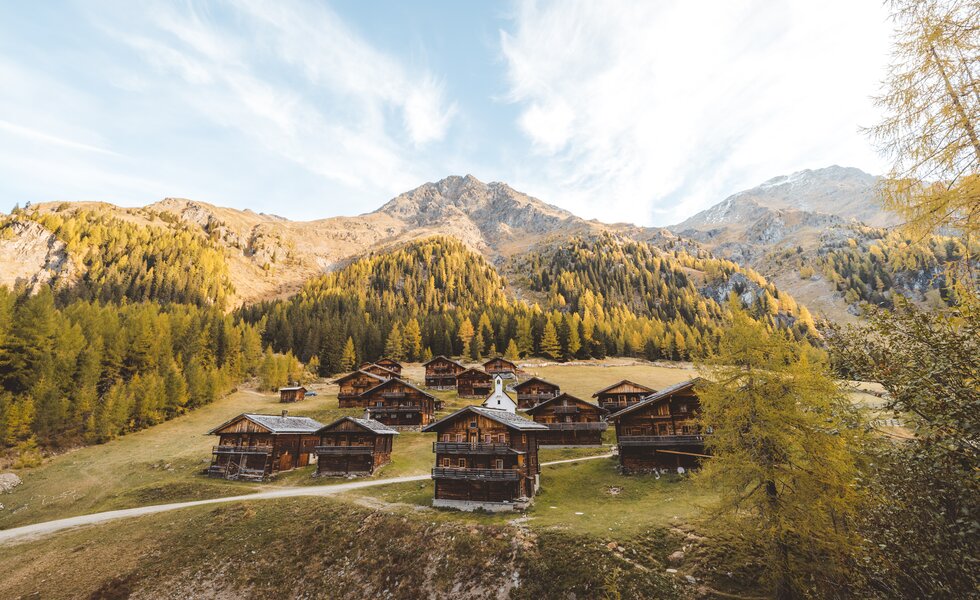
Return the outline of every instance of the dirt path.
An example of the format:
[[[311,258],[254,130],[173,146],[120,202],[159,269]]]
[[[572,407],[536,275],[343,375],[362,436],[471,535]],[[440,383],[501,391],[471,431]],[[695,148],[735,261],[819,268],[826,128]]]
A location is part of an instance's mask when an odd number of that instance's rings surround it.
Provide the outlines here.
[[[80,526],[96,524],[118,519],[130,518],[202,505],[233,502],[285,498],[301,496],[328,496],[368,487],[426,480],[430,478],[429,474],[315,486],[289,487],[244,495],[232,496],[195,501],[145,506],[90,514],[28,525],[0,531],[0,545],[15,542],[28,541],[63,530]],[[545,466],[612,457],[612,453],[594,456],[545,462],[540,465]]]

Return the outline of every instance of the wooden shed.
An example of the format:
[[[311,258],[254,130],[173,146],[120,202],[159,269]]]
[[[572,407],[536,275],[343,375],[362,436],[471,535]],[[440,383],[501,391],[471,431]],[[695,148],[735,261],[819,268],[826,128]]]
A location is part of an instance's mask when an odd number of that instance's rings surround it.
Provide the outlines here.
[[[432,422],[435,410],[436,398],[430,394],[403,380],[395,378],[384,381],[361,396],[370,417],[391,427],[401,429],[416,429]]]
[[[501,410],[469,405],[424,428],[423,431],[436,433],[436,441],[433,446],[436,462],[432,472],[435,488],[433,506],[472,510],[481,509],[493,511],[526,509],[538,488],[540,479],[540,467],[538,459],[538,437],[547,427],[518,415]]]
[[[565,393],[543,401],[526,411],[534,421],[546,425],[550,432],[539,434],[539,445],[584,446],[601,445],[603,432],[609,427],[602,419],[607,412],[597,405]]]
[[[560,394],[560,387],[556,384],[554,384],[537,377],[531,377],[531,378],[512,386],[517,395],[518,408],[524,410],[532,407],[543,401],[554,398]]]
[[[487,396],[490,392],[492,388],[492,376],[481,369],[474,368],[470,368],[458,374],[456,380],[456,388],[458,396],[464,398],[481,398]]]
[[[611,413],[635,404],[656,391],[646,386],[627,380],[623,380],[598,391],[593,394],[600,406]]]
[[[287,387],[283,387],[278,390],[280,395],[280,402],[284,403],[295,402],[304,399],[308,390],[302,386],[291,386]]]
[[[394,436],[399,435],[397,431],[375,420],[358,418],[347,416],[321,428],[317,433],[319,437],[319,444],[316,448],[317,460],[317,476],[371,475],[376,469],[390,462]]]
[[[246,413],[233,418],[208,432],[219,437],[218,445],[214,446],[212,463],[206,473],[211,476],[232,479],[261,480],[277,473],[308,465],[319,439],[316,433],[324,425],[310,418],[288,416],[287,411],[282,411],[281,415],[270,415]]]
[[[444,356],[440,355],[423,364],[425,371],[425,386],[434,389],[452,389],[456,387],[456,378],[458,374],[466,370],[464,366],[457,362]]]
[[[696,468],[705,454],[704,439],[697,422],[700,409],[700,402],[695,389],[700,379],[696,378],[667,388],[650,396],[638,403],[610,415],[607,420],[615,425],[621,470],[625,473],[641,473],[659,469]]]

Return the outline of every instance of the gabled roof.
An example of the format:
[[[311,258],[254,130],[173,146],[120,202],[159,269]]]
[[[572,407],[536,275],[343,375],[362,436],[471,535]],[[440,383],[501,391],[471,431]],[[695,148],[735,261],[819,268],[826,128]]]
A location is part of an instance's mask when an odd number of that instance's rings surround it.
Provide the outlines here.
[[[373,433],[381,435],[398,435],[398,431],[395,430],[378,421],[371,419],[363,419],[350,416],[345,416],[329,424],[322,427],[317,433],[321,433],[334,427],[345,421],[349,421]]]
[[[381,363],[385,363],[397,366],[397,367],[401,368],[403,365],[393,359],[387,357],[383,357],[374,363],[383,366]]]
[[[542,383],[560,389],[559,385],[545,380],[535,376],[528,379],[512,386],[516,390],[531,383],[536,382]]]
[[[408,382],[394,376],[393,378],[385,380],[381,383],[367,390],[361,394],[361,397],[371,394],[383,387],[397,382],[405,385],[417,391],[431,399],[435,400],[434,396]]]
[[[339,384],[345,381],[358,375],[366,375],[372,378],[376,379],[380,382],[385,380],[384,378],[372,373],[365,371],[359,369],[341,377],[333,381],[334,384]]]
[[[386,374],[390,374],[391,377],[396,377],[398,373],[384,366],[374,363],[368,363],[363,363],[359,369],[368,372],[369,369],[373,369],[382,371]]]
[[[246,419],[267,430],[273,434],[306,433],[314,433],[324,425],[313,419],[306,417],[271,415],[243,413],[221,424],[208,432],[208,434],[213,434],[240,419]]]
[[[576,397],[566,393],[563,393],[555,397],[543,401],[530,408],[524,410],[527,414],[532,414],[542,407],[560,400],[565,400],[574,401],[575,403],[587,405],[592,408],[594,408],[603,413],[608,412],[607,410],[593,403]]]
[[[618,411],[607,417],[607,420],[613,420],[632,412],[643,407],[648,406],[673,395],[688,388],[691,388],[697,384],[706,380],[700,377],[694,378],[674,385],[650,395],[633,405]]]
[[[439,355],[434,357],[428,361],[422,364],[423,367],[428,365],[439,360],[447,361],[460,367],[461,368],[465,368],[463,365],[443,355]]]
[[[478,374],[488,379],[492,380],[492,376],[488,373],[480,369],[473,367],[475,368],[469,368],[462,372],[457,374],[457,378],[463,377],[465,374],[470,373]]]
[[[593,395],[593,397],[597,397],[598,395],[603,393],[616,387],[625,384],[629,384],[655,394],[656,390],[629,380],[624,379],[607,387],[597,391]]]
[[[505,358],[500,356],[498,356],[488,360],[483,363],[484,366],[496,361],[500,361],[508,363],[516,368],[518,364]]]
[[[278,389],[279,392],[286,391],[293,391],[302,390],[306,391],[306,388],[303,386],[290,386],[286,387],[282,387]]]
[[[548,430],[546,425],[532,421],[521,416],[503,410],[471,405],[464,407],[445,417],[423,428],[422,432],[436,431],[441,424],[449,422],[468,412],[474,413],[488,418],[497,422],[509,428],[521,431]]]

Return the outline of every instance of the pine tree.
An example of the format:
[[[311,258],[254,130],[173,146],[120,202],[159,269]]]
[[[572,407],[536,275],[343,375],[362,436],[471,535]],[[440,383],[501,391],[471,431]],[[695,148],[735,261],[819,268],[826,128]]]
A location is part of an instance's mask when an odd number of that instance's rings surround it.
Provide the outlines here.
[[[413,318],[407,322],[403,332],[403,342],[405,358],[412,361],[416,361],[421,357],[422,351],[422,339],[421,330],[417,319]]]
[[[357,364],[357,356],[353,339],[352,337],[348,337],[343,350],[340,363],[340,368],[341,372],[347,372],[352,371]]]
[[[509,360],[514,361],[520,358],[519,351],[515,340],[511,338],[504,353],[504,357]]]
[[[460,324],[458,331],[457,336],[462,345],[463,351],[471,353],[471,341],[475,333],[473,326],[469,318],[463,318]]]
[[[469,352],[469,357],[474,361],[478,361],[482,359],[483,339],[482,331],[477,331],[470,341]]]
[[[392,328],[388,335],[384,349],[385,356],[392,358],[396,360],[400,360],[404,358],[404,342],[400,326],[397,322]]]

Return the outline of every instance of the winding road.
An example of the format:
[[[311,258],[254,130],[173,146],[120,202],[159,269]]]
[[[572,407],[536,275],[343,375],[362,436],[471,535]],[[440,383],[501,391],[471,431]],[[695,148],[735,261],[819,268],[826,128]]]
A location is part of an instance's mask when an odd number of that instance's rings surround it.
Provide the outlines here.
[[[313,486],[289,487],[250,494],[157,505],[152,505],[83,515],[18,527],[0,531],[0,545],[31,540],[67,529],[106,522],[112,520],[131,518],[208,504],[274,499],[304,496],[329,496],[363,488],[417,481],[423,481],[430,478],[429,474],[373,480],[367,480],[344,483]],[[599,455],[540,463],[542,467],[612,457],[612,453]]]

